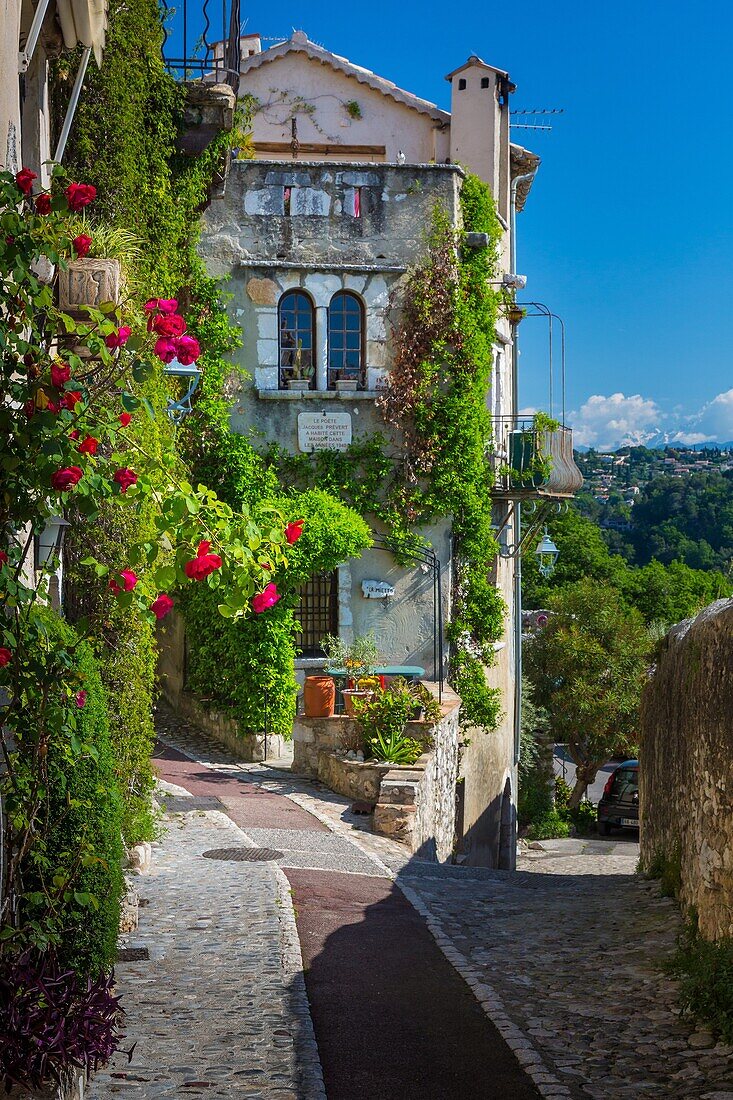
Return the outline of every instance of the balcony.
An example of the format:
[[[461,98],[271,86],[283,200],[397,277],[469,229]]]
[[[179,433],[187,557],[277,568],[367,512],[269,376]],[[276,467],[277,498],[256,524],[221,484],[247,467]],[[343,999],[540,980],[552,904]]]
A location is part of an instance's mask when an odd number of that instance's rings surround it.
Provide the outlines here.
[[[572,429],[562,426],[549,430],[536,423],[535,418],[493,417],[494,437],[493,446],[489,456],[493,475],[492,493],[495,497],[510,500],[560,500],[572,498],[583,485],[583,476],[573,460]]]

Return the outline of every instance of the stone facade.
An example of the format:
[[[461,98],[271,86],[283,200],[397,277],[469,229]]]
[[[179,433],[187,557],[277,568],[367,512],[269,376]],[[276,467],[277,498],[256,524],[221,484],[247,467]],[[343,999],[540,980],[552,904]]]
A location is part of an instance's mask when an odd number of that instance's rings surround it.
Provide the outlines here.
[[[641,863],[647,869],[655,859],[681,860],[681,902],[696,909],[702,934],[711,939],[733,936],[733,600],[720,600],[705,609],[701,614],[674,627],[667,638],[654,675],[644,692],[641,711],[640,756]]]
[[[442,716],[434,726],[421,722],[407,722],[406,735],[429,744],[429,749],[410,767],[347,758],[344,753],[357,747],[360,741],[359,722],[346,717],[310,718],[299,715],[295,722],[293,771],[319,780],[335,792],[354,800],[374,804],[373,828],[375,832],[401,842],[422,859],[447,863],[452,859],[455,834],[455,791],[458,772],[458,721],[460,701],[451,691],[443,694]]]

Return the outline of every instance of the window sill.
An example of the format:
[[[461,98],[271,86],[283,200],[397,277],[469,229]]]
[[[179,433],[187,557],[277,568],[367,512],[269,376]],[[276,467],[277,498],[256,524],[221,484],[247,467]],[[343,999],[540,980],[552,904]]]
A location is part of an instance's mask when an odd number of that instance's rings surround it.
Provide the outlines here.
[[[338,391],[330,390],[323,391],[313,390],[298,391],[294,390],[275,390],[256,388],[258,399],[272,401],[284,401],[335,400],[348,402],[353,401],[375,400],[379,396],[381,391],[375,390]]]
[[[327,659],[324,655],[323,657],[297,658],[294,661],[294,668],[297,670],[318,670],[323,669]]]

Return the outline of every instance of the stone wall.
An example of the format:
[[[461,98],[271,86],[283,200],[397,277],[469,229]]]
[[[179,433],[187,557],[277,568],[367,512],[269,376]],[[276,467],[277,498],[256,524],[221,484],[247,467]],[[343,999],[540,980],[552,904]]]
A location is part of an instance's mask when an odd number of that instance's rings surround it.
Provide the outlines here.
[[[733,935],[733,600],[719,600],[695,618],[679,624],[668,635],[653,678],[644,691],[641,710],[640,759],[641,863],[647,870],[655,859],[681,860],[681,902],[698,910],[701,934],[710,939]]]
[[[406,735],[431,744],[427,752],[412,766],[399,766],[347,758],[343,753],[355,749],[360,739],[359,725],[355,720],[340,716],[328,718],[308,718],[299,714],[294,725],[294,758],[292,767],[296,773],[318,779],[331,789],[345,797],[374,804],[373,831],[404,843],[421,859],[448,863],[452,857],[455,831],[455,796],[458,767],[458,720],[460,701],[454,693],[444,690],[441,719],[433,726],[422,722],[407,722]]]

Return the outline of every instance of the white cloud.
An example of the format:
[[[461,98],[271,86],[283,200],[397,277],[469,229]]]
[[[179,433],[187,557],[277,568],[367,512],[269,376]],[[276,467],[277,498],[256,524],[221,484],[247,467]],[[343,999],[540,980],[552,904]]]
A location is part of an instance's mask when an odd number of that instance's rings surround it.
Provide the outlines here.
[[[590,396],[578,411],[571,413],[569,422],[573,428],[575,446],[591,446],[601,450],[609,450],[627,444],[643,444],[652,440],[658,435],[664,418],[661,410],[654,400],[637,394],[628,396],[619,392],[606,396],[597,394]]]
[[[719,394],[703,406],[697,415],[689,420],[691,430],[703,433],[703,438],[725,442],[733,440],[733,388]]]

